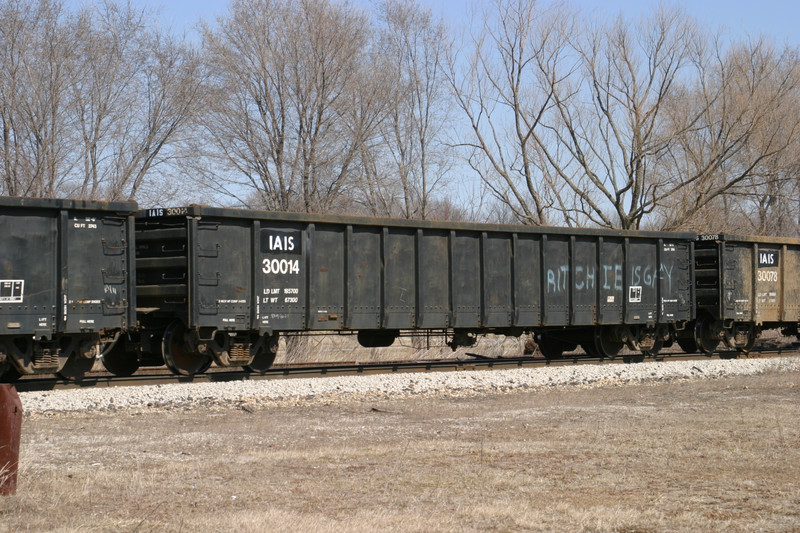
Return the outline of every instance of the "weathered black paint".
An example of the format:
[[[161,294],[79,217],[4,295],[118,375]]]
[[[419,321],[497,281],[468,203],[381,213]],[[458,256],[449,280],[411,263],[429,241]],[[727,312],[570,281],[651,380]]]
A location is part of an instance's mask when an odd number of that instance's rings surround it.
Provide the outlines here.
[[[31,361],[34,352],[30,343],[57,341],[67,335],[84,343],[113,330],[119,331],[136,323],[133,252],[131,245],[133,229],[133,215],[137,207],[135,203],[123,202],[111,203],[67,200],[28,199],[1,197],[0,202],[0,286],[6,287],[0,291],[0,352],[17,359],[24,372],[37,372],[40,362],[43,369],[49,368],[47,361]],[[54,352],[70,344],[65,341],[46,348]]]
[[[152,212],[138,213],[139,243],[152,240],[151,234],[172,235],[175,239],[157,249],[139,244],[140,295],[160,312],[177,313],[191,328],[272,331],[453,329],[474,330],[530,329],[543,327],[673,323],[693,318],[691,253],[694,234],[577,230],[470,224],[454,224],[230,210],[194,206],[180,209],[181,216],[153,216]],[[161,281],[186,275],[180,285]]]

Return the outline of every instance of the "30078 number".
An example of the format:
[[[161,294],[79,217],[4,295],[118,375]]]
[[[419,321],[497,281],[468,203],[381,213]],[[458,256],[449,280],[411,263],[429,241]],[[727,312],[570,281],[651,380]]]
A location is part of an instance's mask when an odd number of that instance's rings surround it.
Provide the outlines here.
[[[778,282],[778,272],[773,270],[759,270],[757,273],[757,281],[762,282]]]
[[[275,259],[267,259],[262,260],[262,272],[267,275],[274,274],[280,274],[284,275],[288,274],[297,275],[300,273],[299,260]]]

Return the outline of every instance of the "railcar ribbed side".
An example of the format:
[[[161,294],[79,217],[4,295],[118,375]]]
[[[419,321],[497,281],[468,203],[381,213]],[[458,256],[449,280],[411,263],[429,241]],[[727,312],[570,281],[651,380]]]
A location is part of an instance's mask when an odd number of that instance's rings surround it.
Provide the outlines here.
[[[137,215],[137,285],[145,355],[162,353],[169,366],[180,373],[198,372],[214,360],[219,364],[263,368],[272,360],[278,335],[310,332],[357,333],[359,342],[368,347],[390,346],[399,335],[436,331],[446,336],[452,348],[474,344],[476,336],[487,333],[506,335],[535,334],[544,354],[550,358],[579,344],[588,352],[614,356],[625,346],[651,355],[673,340],[694,316],[692,251],[695,235],[686,233],[630,232],[461,223],[452,223],[295,214],[191,206],[141,211]]]
[[[104,346],[112,346],[124,332],[136,323],[134,277],[133,218],[138,206],[132,202],[104,202],[0,197],[0,343],[0,377],[10,382],[21,375],[60,373],[64,378],[79,379],[91,367]]]

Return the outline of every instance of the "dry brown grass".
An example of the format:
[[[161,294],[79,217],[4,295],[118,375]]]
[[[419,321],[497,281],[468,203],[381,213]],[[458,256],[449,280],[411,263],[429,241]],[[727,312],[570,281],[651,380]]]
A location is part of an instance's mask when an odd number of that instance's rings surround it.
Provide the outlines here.
[[[685,383],[509,394],[480,398],[390,400],[377,402],[275,407],[261,410],[180,411],[26,419],[24,424],[19,494],[0,500],[0,531],[541,531],[800,531],[800,375],[791,372],[763,376]]]

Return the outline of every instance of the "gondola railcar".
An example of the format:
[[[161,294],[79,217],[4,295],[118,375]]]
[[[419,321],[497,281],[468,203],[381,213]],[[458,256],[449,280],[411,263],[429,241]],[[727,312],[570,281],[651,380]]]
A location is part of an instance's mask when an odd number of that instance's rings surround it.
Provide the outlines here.
[[[138,206],[132,202],[104,202],[0,197],[0,378],[9,382],[23,374],[57,374],[76,380],[93,365],[100,346],[112,346],[121,334],[136,323],[134,275],[133,218]]]
[[[679,341],[686,351],[700,350],[710,354],[718,350],[721,345],[731,351],[749,352],[762,330],[782,328],[785,335],[797,336],[800,319],[800,240],[788,238],[741,236],[716,234],[699,236],[695,246],[696,298],[697,319]]]
[[[663,344],[673,342],[694,318],[693,234],[596,230],[414,221],[294,214],[191,206],[140,211],[136,217],[136,280],[139,331],[122,339],[104,358],[110,371],[120,374],[133,373],[140,365],[165,363],[176,374],[202,373],[212,363],[262,370],[273,364],[279,335],[318,332],[356,334],[360,344],[370,347],[390,346],[398,336],[432,331],[446,335],[452,348],[474,344],[476,335],[487,333],[506,335],[535,334],[544,356],[555,357],[579,344],[588,352],[614,357],[625,345],[643,355],[656,353]]]

